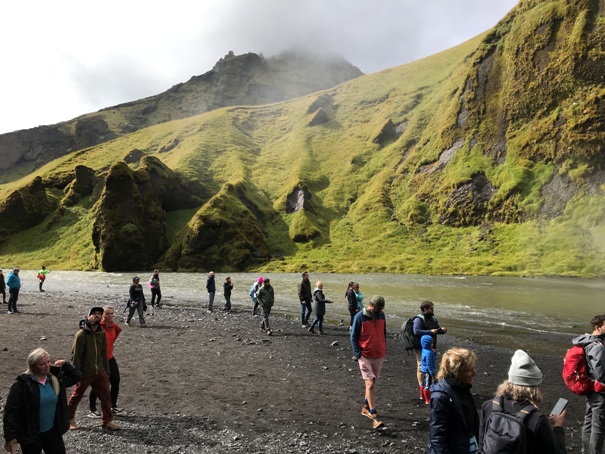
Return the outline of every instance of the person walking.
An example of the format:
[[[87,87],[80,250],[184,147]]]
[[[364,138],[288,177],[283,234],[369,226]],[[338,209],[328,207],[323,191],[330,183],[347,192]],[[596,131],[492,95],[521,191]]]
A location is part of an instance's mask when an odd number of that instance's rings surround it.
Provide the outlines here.
[[[301,324],[302,328],[309,328],[308,320],[312,312],[312,305],[313,295],[311,291],[311,284],[309,280],[309,273],[306,271],[302,273],[302,280],[298,287],[298,296],[301,306]]]
[[[267,335],[272,335],[269,322],[269,316],[272,308],[274,304],[274,290],[271,285],[270,278],[264,278],[263,285],[259,290],[257,298],[258,302],[262,309],[262,315],[263,319],[261,323],[261,330],[266,332]]]
[[[565,444],[565,435],[563,426],[565,422],[566,410],[557,415],[551,414],[549,418],[553,421],[554,429],[550,425],[548,417],[538,409],[543,399],[539,386],[542,382],[543,376],[533,359],[523,350],[517,350],[512,357],[507,379],[498,388],[493,399],[484,402],[482,409],[479,438],[479,444],[484,454],[502,451],[495,449],[503,444],[502,437],[497,434],[486,434],[493,423],[489,420],[495,410],[511,415],[516,415],[520,412],[528,414],[524,419],[526,452],[534,454],[563,454],[567,452]]]
[[[113,421],[113,415],[111,409],[111,403],[108,374],[110,372],[107,353],[107,346],[105,333],[100,326],[100,321],[104,311],[103,307],[92,307],[87,318],[82,324],[79,331],[75,334],[72,349],[72,363],[81,371],[82,379],[75,387],[68,401],[70,430],[78,429],[75,416],[78,405],[83,397],[86,389],[90,386],[101,401],[101,425],[103,429],[111,431],[120,430],[120,426]]]
[[[3,301],[3,304],[7,304],[6,297],[6,286],[5,277],[3,273],[3,270],[0,269],[0,294],[2,294]]]
[[[431,406],[428,450],[429,454],[460,454],[477,453],[479,430],[479,416],[471,392],[472,383],[476,375],[477,357],[473,351],[462,348],[451,348],[443,354],[437,376],[438,382],[431,387]]]
[[[372,297],[370,304],[355,316],[350,335],[350,340],[353,352],[353,359],[358,361],[362,377],[365,383],[365,396],[361,414],[372,420],[373,428],[378,429],[384,425],[378,419],[375,398],[375,386],[381,370],[386,354],[386,321],[384,313],[385,299],[377,295]]]
[[[149,281],[149,286],[151,290],[151,304],[152,308],[157,306],[158,308],[162,307],[161,302],[162,297],[160,285],[160,281],[159,270],[155,269]]]
[[[113,307],[108,305],[104,307],[103,314],[100,325],[105,333],[106,341],[106,346],[109,369],[109,377],[111,406],[111,410],[114,415],[124,415],[124,412],[117,406],[120,386],[120,373],[117,361],[113,353],[114,345],[121,332],[121,328],[114,320],[115,311]],[[101,416],[96,407],[97,396],[93,388],[89,395],[89,401],[90,411],[89,416],[93,418],[100,418]]]
[[[437,335],[444,334],[447,332],[447,328],[440,325],[437,319],[434,315],[434,304],[430,301],[426,300],[421,303],[420,308],[421,313],[414,319],[413,330],[414,335],[420,340],[425,335],[430,335],[433,339],[433,347],[436,351],[437,343]],[[424,400],[425,396],[422,379],[421,364],[421,357],[422,351],[421,347],[415,350],[417,362],[417,376],[420,392],[420,399]]]
[[[585,415],[582,430],[582,454],[601,454],[603,450],[605,442],[605,393],[593,391],[586,395],[586,400]],[[584,350],[587,365],[590,378],[605,384],[605,346],[604,342],[605,334],[605,315],[597,315],[591,319],[592,333],[580,335],[572,340],[572,344],[581,346]]]
[[[428,335],[424,335],[421,339],[422,352],[421,357],[422,388],[422,390],[426,404],[430,404],[430,397],[431,395],[430,388],[437,373],[436,368],[436,353],[433,345],[434,341],[432,337]]]
[[[215,273],[212,271],[210,271],[207,278],[206,287],[208,294],[209,300],[208,305],[208,309],[207,309],[209,313],[213,312],[213,304],[215,296],[216,289],[215,280]]]
[[[125,324],[131,327],[131,320],[134,314],[135,310],[137,311],[139,320],[139,326],[142,328],[146,328],[144,313],[146,309],[146,303],[145,298],[142,287],[140,284],[140,279],[137,275],[133,279],[133,283],[129,289],[129,297],[130,297],[128,306],[129,312]]]
[[[258,293],[263,283],[263,278],[261,275],[252,285],[250,289],[249,294],[252,300],[253,304],[253,308],[252,315],[255,316],[257,315],[256,312],[259,305],[258,298],[257,300]]]
[[[14,268],[9,274],[6,281],[6,284],[9,289],[8,314],[12,314],[21,312],[17,308],[17,303],[21,286],[19,274],[20,271],[19,268]]]
[[[27,370],[17,377],[9,392],[4,409],[3,423],[5,443],[4,447],[7,452],[13,454],[17,452],[17,444],[21,445],[21,453],[26,454],[38,454],[43,451],[47,454],[65,454],[66,450],[63,438],[69,427],[69,414],[67,406],[66,388],[71,386],[80,381],[81,377],[80,371],[72,364],[63,360],[58,360],[52,363],[48,352],[41,348],[37,348],[30,353],[27,358]]]
[[[325,298],[323,291],[323,284],[321,281],[317,281],[316,286],[313,293],[314,297],[314,305],[315,319],[309,328],[309,332],[315,334],[314,328],[317,324],[318,328],[318,334],[321,335],[325,334],[323,330],[323,324],[325,312],[326,304],[328,303],[332,303],[332,301]]]
[[[50,270],[47,270],[45,266],[43,264],[41,268],[38,272],[37,278],[39,282],[39,290],[40,292],[44,292],[43,288],[42,288],[46,278],[46,276],[49,272],[50,274]]]
[[[223,287],[224,292],[225,304],[223,310],[224,311],[230,312],[231,310],[231,294],[234,286],[232,282],[230,277],[226,277]]]
[[[347,308],[350,314],[350,322],[348,330],[350,331],[353,323],[353,320],[358,311],[356,295],[354,290],[355,282],[351,281],[348,285],[345,295],[347,302]]]

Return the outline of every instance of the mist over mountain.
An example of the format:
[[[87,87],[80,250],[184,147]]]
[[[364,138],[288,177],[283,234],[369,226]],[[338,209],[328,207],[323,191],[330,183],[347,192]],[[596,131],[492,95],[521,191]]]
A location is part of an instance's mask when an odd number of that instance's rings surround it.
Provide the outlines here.
[[[240,270],[366,272],[587,276],[605,276],[605,85],[605,3],[592,1],[522,0],[495,28],[459,46],[421,60],[361,77],[350,64],[341,61],[329,85],[303,93],[310,73],[319,74],[311,63],[299,65],[287,56],[265,59],[260,55],[226,56],[208,73],[157,96],[114,107],[57,126],[65,137],[81,140],[78,150],[53,151],[46,161],[31,153],[37,142],[31,139],[28,150],[3,175],[5,183],[0,186],[2,225],[0,251],[4,261],[34,267],[41,260],[55,268],[119,270],[141,270],[157,266],[177,270]]]

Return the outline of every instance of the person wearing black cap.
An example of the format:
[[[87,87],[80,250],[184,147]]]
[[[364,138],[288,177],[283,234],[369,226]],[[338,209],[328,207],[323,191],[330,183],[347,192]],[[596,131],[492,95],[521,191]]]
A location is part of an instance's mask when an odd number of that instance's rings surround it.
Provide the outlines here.
[[[139,277],[135,276],[133,279],[133,284],[130,286],[129,293],[130,298],[128,307],[129,309],[129,313],[125,323],[129,326],[132,318],[136,309],[138,313],[139,321],[139,327],[145,328],[146,326],[144,315],[146,308],[145,298]]]
[[[537,408],[544,398],[538,386],[542,383],[542,373],[532,358],[524,350],[517,350],[512,358],[507,380],[498,387],[494,399],[485,402],[482,407],[482,413],[479,437],[479,443],[484,454],[496,453],[494,444],[498,445],[502,443],[501,437],[489,437],[485,435],[490,423],[490,416],[495,411],[502,411],[508,414],[516,415],[522,412],[529,415],[524,418],[526,452],[538,454],[566,454],[564,427],[566,409],[559,415],[550,414],[550,418],[555,428],[551,428],[548,417]]]
[[[81,371],[82,379],[75,387],[69,399],[68,404],[70,423],[70,431],[78,428],[75,419],[77,407],[87,389],[90,385],[101,402],[101,424],[103,429],[113,431],[122,429],[119,425],[112,421],[113,417],[111,409],[110,389],[108,375],[110,371],[108,358],[105,331],[99,326],[104,311],[102,307],[92,307],[87,318],[75,335],[72,348],[72,364]]]

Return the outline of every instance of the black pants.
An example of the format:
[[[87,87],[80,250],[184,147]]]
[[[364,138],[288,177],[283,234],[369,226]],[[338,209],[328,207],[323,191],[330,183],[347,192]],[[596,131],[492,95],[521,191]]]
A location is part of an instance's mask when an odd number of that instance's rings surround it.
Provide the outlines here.
[[[23,454],[39,454],[43,451],[47,454],[65,454],[66,451],[63,439],[56,425],[53,428],[46,432],[40,433],[38,435],[38,442],[31,444],[21,444],[21,450]]]
[[[17,309],[17,304],[19,293],[19,289],[15,288],[11,288],[10,290],[9,288],[9,293],[8,310],[11,311],[16,311]]]
[[[0,294],[2,294],[3,299],[3,303],[6,304],[6,293],[5,288],[1,288],[3,289],[0,289]]]
[[[151,291],[152,296],[151,299],[151,304],[153,308],[156,304],[156,295],[157,297],[157,304],[159,307],[162,296],[160,288],[152,288]]]
[[[109,376],[110,390],[111,404],[112,408],[116,408],[119,393],[120,383],[120,374],[118,364],[114,356],[109,361],[110,374]],[[94,412],[96,409],[96,403],[97,397],[92,388],[91,389],[89,397],[90,410]]]

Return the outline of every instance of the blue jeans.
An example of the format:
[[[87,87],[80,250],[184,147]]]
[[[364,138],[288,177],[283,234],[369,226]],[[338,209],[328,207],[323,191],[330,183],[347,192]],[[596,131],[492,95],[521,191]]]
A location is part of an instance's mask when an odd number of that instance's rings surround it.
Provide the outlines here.
[[[582,454],[601,454],[604,445],[605,437],[605,394],[594,392],[587,396],[585,417],[582,429]]]
[[[312,312],[312,310],[311,301],[301,301],[301,319],[302,325],[304,325],[308,324],[308,320]]]
[[[324,317],[323,315],[316,315],[315,319],[312,324],[310,328],[310,330],[314,329],[314,328],[317,324],[319,332],[323,331],[322,330],[323,323]]]

